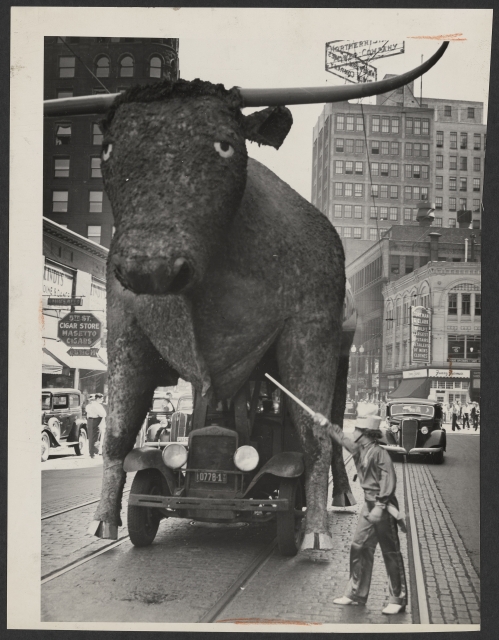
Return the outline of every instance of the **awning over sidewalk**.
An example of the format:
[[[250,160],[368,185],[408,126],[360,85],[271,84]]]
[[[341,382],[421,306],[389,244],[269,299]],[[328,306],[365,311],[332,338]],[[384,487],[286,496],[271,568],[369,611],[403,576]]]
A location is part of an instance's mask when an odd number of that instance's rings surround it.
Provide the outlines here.
[[[107,371],[107,367],[98,357],[82,356],[70,356],[67,352],[71,348],[60,342],[45,340],[44,343],[43,351],[61,364],[73,369],[81,369],[97,371]]]
[[[406,379],[402,381],[398,388],[389,394],[389,399],[396,398],[428,398],[430,389],[430,380],[427,378],[417,378],[415,379]]]
[[[46,352],[42,350],[42,374],[62,375],[62,365]]]

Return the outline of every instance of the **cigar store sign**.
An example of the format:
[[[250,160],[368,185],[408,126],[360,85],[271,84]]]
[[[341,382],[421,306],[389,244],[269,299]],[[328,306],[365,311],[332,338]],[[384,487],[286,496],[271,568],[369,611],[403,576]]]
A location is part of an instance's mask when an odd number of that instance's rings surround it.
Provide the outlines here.
[[[92,347],[100,338],[102,327],[101,323],[93,314],[77,313],[70,313],[63,317],[58,323],[58,336],[61,341],[68,346]]]
[[[410,351],[410,360],[411,364],[420,363],[429,363],[431,359],[431,311],[421,306],[412,306],[410,312],[411,328]]]

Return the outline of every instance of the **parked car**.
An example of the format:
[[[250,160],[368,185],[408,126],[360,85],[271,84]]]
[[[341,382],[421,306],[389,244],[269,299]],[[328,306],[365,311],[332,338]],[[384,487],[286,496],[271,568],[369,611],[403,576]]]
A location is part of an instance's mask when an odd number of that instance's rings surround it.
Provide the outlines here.
[[[77,455],[82,455],[87,449],[87,424],[82,408],[83,396],[79,390],[70,388],[50,388],[42,390],[41,450],[41,462],[48,460],[51,450],[72,447]]]
[[[189,434],[192,428],[193,410],[193,397],[190,395],[179,397],[176,412],[172,415],[171,422],[171,428],[169,441],[174,442],[179,442],[187,444],[189,438]]]
[[[442,404],[431,399],[397,398],[387,402],[386,411],[386,427],[382,428],[383,440],[379,443],[390,453],[405,455],[408,460],[410,456],[430,456],[437,465],[443,463],[446,449],[446,432],[443,426],[443,415]]]
[[[168,394],[155,394],[153,400],[152,406],[147,415],[146,422],[146,430],[152,425],[162,422],[164,417],[168,425],[170,424],[171,416],[175,410],[175,407],[172,401],[171,394],[167,393]]]

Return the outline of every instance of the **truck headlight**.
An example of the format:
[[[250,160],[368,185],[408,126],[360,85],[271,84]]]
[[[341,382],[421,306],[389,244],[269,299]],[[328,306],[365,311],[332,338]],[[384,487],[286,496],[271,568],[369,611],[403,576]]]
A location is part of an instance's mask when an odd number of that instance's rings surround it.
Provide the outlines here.
[[[396,424],[392,424],[394,425],[391,425],[390,429],[393,433],[397,433],[399,430],[399,426]]]
[[[182,445],[177,443],[173,443],[167,446],[166,446],[162,454],[163,460],[166,466],[172,469],[177,469],[183,466],[187,460],[187,449]]]
[[[429,433],[428,432],[429,430],[427,426],[423,426],[421,429],[421,433],[425,435]]]
[[[242,471],[251,471],[255,469],[258,464],[259,460],[259,455],[257,451],[253,446],[245,445],[238,448],[234,454],[233,460],[237,468]]]

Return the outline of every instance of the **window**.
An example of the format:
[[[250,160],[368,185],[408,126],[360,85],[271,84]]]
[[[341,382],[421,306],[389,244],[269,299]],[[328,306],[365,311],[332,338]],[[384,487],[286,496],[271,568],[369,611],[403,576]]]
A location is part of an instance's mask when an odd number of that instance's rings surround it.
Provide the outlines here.
[[[371,153],[374,154],[378,154],[380,153],[379,148],[379,141],[372,141],[371,144]]]
[[[413,134],[413,118],[406,118],[406,134]]]
[[[404,197],[407,201],[408,200],[412,199],[412,187],[408,186],[405,186],[404,189]]]
[[[356,183],[354,186],[354,196],[357,197],[363,197],[363,184],[361,183]]]
[[[417,186],[412,188],[412,199],[417,200],[421,199],[420,198],[420,187]]]
[[[362,239],[362,228],[360,227],[354,227],[353,230],[353,237],[356,239]]]
[[[344,151],[344,140],[342,139],[335,139],[335,151],[339,153]]]
[[[100,244],[101,240],[101,226],[99,225],[88,225],[87,228],[87,238],[99,244]]]
[[[399,165],[395,163],[394,165],[393,162],[390,166],[390,176],[393,177],[398,177],[399,173]]]
[[[374,241],[376,241],[378,236],[376,228],[370,228],[369,231],[369,240]]]
[[[71,97],[73,97],[74,93],[72,89],[60,89],[62,90],[57,90],[57,98],[60,99]]]
[[[362,131],[364,130],[363,121],[363,117],[361,116],[356,116],[356,130],[358,131]]]
[[[382,199],[388,198],[388,185],[380,185],[380,198],[384,198]]]
[[[400,121],[398,117],[395,117],[391,119],[391,124],[392,130],[391,128],[392,133],[397,134],[399,133]]]
[[[150,57],[149,64],[149,77],[154,78],[162,78],[162,73],[163,61],[161,57],[157,55]]]
[[[387,220],[388,218],[388,207],[380,207],[379,212],[380,210],[380,220]]]
[[[474,136],[474,147],[473,145],[474,150],[481,150],[481,134],[479,133],[475,133]]]
[[[450,112],[452,111],[451,106],[445,105],[444,108],[444,116],[447,117],[451,117],[452,113]]]
[[[110,61],[108,57],[104,55],[98,57],[95,64],[95,68],[94,72],[96,77],[102,77],[107,78],[110,74]]]
[[[389,142],[387,141],[382,141],[381,144],[381,154],[386,155],[390,154],[389,153]]]
[[[421,177],[421,169],[420,165],[413,165],[413,178],[418,179]]]
[[[89,191],[89,212],[102,212],[103,192],[101,191]]]
[[[423,143],[422,146],[422,151],[421,153],[422,157],[429,157],[429,144],[425,143]]]
[[[68,191],[53,191],[52,196],[52,212],[68,212]]]
[[[473,199],[473,212],[480,212],[480,199]]]
[[[355,140],[355,152],[356,154],[363,153],[364,151],[364,142],[362,139],[359,139]]]
[[[454,218],[449,218],[448,220],[448,224],[449,228],[456,228],[456,219]]]
[[[382,176],[386,176],[386,178],[389,174],[389,164],[387,163],[381,163],[380,170],[380,175]]]
[[[390,145],[390,151],[391,155],[399,155],[400,151],[400,147],[398,142],[391,142]]]
[[[351,238],[352,236],[352,228],[350,227],[343,227],[343,237],[346,238]]]
[[[438,210],[442,210],[443,206],[443,198],[439,196],[435,198],[435,209]]]
[[[405,179],[412,178],[412,171],[413,165],[405,165]]]
[[[481,316],[481,294],[475,294],[475,308],[474,312],[475,316]]]
[[[466,210],[467,208],[467,199],[465,198],[460,198],[459,201],[460,206],[460,210]]]
[[[449,179],[449,190],[457,191],[457,178],[454,176],[450,176]]]
[[[390,133],[390,118],[388,117],[382,117],[381,122],[381,129],[382,133]]]
[[[413,146],[413,155],[416,157],[420,157],[421,155],[421,144],[419,143],[414,143]]]
[[[380,117],[378,116],[372,116],[372,124],[371,129],[372,133],[378,133],[380,130]]]
[[[336,129],[339,130],[344,130],[345,128],[345,118],[344,114],[337,114],[336,119]]]
[[[354,116],[352,115],[347,115],[346,122],[346,130],[349,131],[354,131]]]
[[[475,109],[473,108],[468,108],[467,111],[467,115],[468,119],[473,119],[474,121],[475,115]]]
[[[94,178],[100,178],[102,177],[101,166],[101,158],[99,157],[92,157],[91,160],[91,177]]]
[[[379,185],[373,184],[371,186],[371,196],[374,197],[379,197]]]
[[[461,132],[460,137],[460,148],[463,149],[467,149],[467,133],[465,132]]]
[[[471,294],[467,293],[469,294],[462,293],[461,296],[461,311],[462,315],[470,315],[471,311],[470,312],[471,306]]]
[[[393,221],[397,221],[398,219],[398,208],[394,207],[390,207],[389,210],[389,219]]]
[[[449,169],[452,170],[457,170],[457,156],[450,156],[449,161]]]
[[[103,140],[103,135],[100,128],[99,124],[95,123],[92,126],[92,144],[95,145],[101,145]]]
[[[386,349],[386,364],[387,368],[393,368],[392,360],[393,354],[393,347],[391,346],[387,346]]]
[[[449,210],[452,211],[456,211],[456,206],[457,208],[456,202],[456,198],[454,197],[450,197],[449,200]]]
[[[372,219],[376,219],[378,216],[378,207],[374,206],[371,206],[370,209],[370,218]]]
[[[443,169],[443,156],[441,155],[437,155],[436,158],[436,168],[439,169]]]
[[[351,183],[345,183],[344,186],[344,195],[347,197],[352,197],[353,193],[353,184]]]
[[[351,161],[346,161],[345,164],[345,174],[349,174],[352,175],[353,173],[353,162]]]
[[[362,206],[356,205],[354,205],[354,217],[357,219],[362,219],[363,215],[362,210]]]
[[[344,205],[344,217],[347,218],[352,218],[352,205]]]
[[[71,140],[71,124],[67,123],[62,124],[57,124],[56,127],[55,142],[56,146],[59,145],[66,145],[70,144]]]
[[[133,59],[130,55],[126,55],[120,59],[120,77],[133,77],[134,73],[134,63]]]
[[[480,157],[476,158],[477,157],[473,158],[473,170],[476,171],[481,171],[481,161]]]
[[[342,205],[338,204],[335,204],[334,207],[334,217],[339,218],[342,216]]]
[[[68,77],[75,77],[75,56],[59,56],[59,78]]]
[[[355,162],[355,174],[358,175],[363,175],[363,162]]]
[[[372,176],[379,176],[379,163],[371,163],[371,172]]]
[[[473,178],[473,191],[478,192],[480,192],[481,184],[480,178]]]
[[[457,149],[457,132],[450,132],[450,148],[453,149]]]
[[[442,217],[435,217],[433,223],[435,227],[442,227],[443,225],[443,221]]]
[[[398,187],[397,185],[393,185],[391,186],[390,187],[390,198],[393,199],[398,199]]]
[[[442,131],[437,131],[436,140],[436,146],[439,148],[443,148],[444,144],[444,132]]]
[[[460,157],[460,170],[463,171],[467,171],[467,157]]]
[[[334,170],[335,174],[342,174],[344,169],[344,164],[342,160],[337,160],[335,161]]]
[[[346,153],[348,153],[353,154],[354,150],[354,140],[352,139],[346,139]]]
[[[452,335],[448,334],[448,358],[452,360],[461,360],[466,359],[479,361],[481,354],[481,335],[468,335],[462,334]]]
[[[423,200],[427,201],[429,196],[428,189],[428,187],[421,187],[421,194],[420,199]]]
[[[460,183],[459,190],[462,191],[467,191],[467,178],[463,177],[460,178]]]
[[[334,195],[337,196],[343,196],[343,183],[334,183]]]
[[[390,258],[390,273],[395,275],[399,274],[400,270],[400,256],[398,255],[391,255]]]
[[[429,166],[427,165],[422,165],[422,179],[424,180],[428,180],[429,178]]]
[[[70,158],[54,158],[54,178],[65,178],[69,177],[70,162]]]

